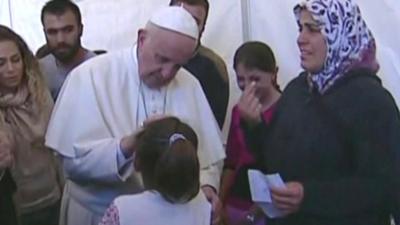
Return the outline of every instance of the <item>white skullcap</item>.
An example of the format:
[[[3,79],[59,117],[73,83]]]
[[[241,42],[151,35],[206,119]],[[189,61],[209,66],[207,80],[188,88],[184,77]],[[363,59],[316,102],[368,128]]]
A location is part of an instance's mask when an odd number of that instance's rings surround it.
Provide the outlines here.
[[[160,27],[180,33],[191,37],[197,40],[199,36],[199,32],[197,24],[195,20],[190,13],[186,11],[183,7],[177,6],[168,6],[170,7],[165,7],[159,10],[152,15],[149,21],[150,22]]]

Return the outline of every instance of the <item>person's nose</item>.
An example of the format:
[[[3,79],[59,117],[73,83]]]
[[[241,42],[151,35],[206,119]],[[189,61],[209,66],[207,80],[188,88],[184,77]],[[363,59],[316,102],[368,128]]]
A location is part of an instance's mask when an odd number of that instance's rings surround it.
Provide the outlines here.
[[[301,29],[303,30],[299,31],[298,38],[297,37],[297,42],[299,46],[306,44],[308,41],[308,31],[307,33],[306,29]]]
[[[7,71],[9,72],[13,72],[15,68],[15,65],[14,64],[10,59],[7,63]]]
[[[58,32],[56,36],[56,39],[57,43],[64,43],[65,42],[65,38],[63,33],[62,32]]]
[[[179,69],[176,65],[172,63],[167,63],[169,64],[165,64],[162,69],[161,74],[164,79],[168,79],[176,75],[178,69]]]

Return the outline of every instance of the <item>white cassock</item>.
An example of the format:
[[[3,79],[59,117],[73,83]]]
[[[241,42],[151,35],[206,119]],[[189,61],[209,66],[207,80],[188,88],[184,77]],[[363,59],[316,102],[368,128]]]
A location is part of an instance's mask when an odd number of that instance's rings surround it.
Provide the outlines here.
[[[201,87],[196,79],[185,71],[181,69],[174,79],[165,87],[157,92],[144,87],[139,78],[136,51],[136,46],[123,51],[96,57],[84,63],[72,71],[63,87],[53,112],[46,135],[46,145],[56,151],[62,160],[67,179],[62,205],[60,225],[97,224],[101,219],[105,210],[116,196],[142,191],[142,184],[139,174],[133,170],[132,159],[124,159],[119,148],[120,139],[137,131],[144,120],[152,113],[158,114],[162,113],[175,116],[187,123],[196,131],[199,141],[198,155],[201,167],[201,185],[210,184],[218,190],[223,161],[225,155],[219,129]]]

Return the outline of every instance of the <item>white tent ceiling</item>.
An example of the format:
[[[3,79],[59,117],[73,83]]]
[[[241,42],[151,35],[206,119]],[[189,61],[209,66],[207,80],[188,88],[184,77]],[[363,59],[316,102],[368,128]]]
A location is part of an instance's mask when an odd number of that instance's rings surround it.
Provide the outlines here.
[[[269,44],[275,51],[280,68],[279,81],[282,87],[300,71],[296,41],[297,29],[292,10],[293,6],[299,0],[210,0],[210,14],[202,42],[213,49],[225,59],[231,76],[232,90],[231,103],[241,94],[235,84],[234,74],[232,68],[232,57],[235,50],[244,40],[260,40]],[[144,25],[149,16],[155,9],[167,5],[170,0],[80,0],[76,2],[82,11],[84,27],[83,44],[90,49],[104,49],[110,51],[121,49],[132,45],[136,39],[137,30]],[[381,66],[379,75],[387,88],[391,91],[399,105],[400,99],[400,0],[357,0],[364,16],[369,26],[376,37],[378,49],[378,56]],[[46,0],[0,0],[0,23],[11,27],[25,39],[34,51],[45,42],[40,21],[40,11]]]

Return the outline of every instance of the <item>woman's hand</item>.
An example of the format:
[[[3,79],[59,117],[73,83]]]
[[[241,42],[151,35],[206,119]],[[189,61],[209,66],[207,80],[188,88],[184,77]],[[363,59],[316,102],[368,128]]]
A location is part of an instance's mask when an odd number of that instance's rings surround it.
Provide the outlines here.
[[[285,188],[277,188],[271,187],[271,195],[273,203],[278,209],[282,210],[285,214],[286,215],[294,213],[298,211],[303,200],[304,196],[304,188],[302,184],[298,182],[287,182]]]
[[[255,94],[256,90],[255,84],[253,81],[250,85],[246,86],[246,87],[241,96],[238,103],[238,107],[241,117],[248,125],[253,126],[261,122],[261,118],[262,106],[258,98]]]

